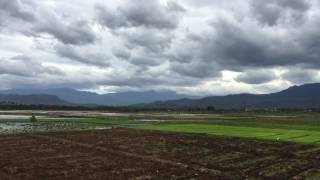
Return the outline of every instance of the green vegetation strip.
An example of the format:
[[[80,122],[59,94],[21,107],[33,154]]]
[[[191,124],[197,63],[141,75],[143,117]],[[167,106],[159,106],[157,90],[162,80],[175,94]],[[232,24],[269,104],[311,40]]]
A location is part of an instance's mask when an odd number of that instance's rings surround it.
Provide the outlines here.
[[[320,144],[320,132],[318,131],[303,130],[287,129],[276,129],[256,127],[245,127],[222,125],[198,124],[158,124],[156,125],[149,125],[138,127],[139,129],[154,130],[174,132],[189,133],[202,133],[214,135],[219,135],[236,137],[251,138],[262,139],[266,140],[287,141],[301,143],[316,144]]]

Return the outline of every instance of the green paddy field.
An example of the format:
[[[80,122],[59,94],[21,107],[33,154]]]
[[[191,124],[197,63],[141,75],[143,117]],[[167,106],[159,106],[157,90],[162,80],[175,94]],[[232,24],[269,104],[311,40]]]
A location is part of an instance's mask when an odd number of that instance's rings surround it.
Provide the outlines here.
[[[160,123],[137,127],[142,129],[184,133],[199,133],[203,134],[227,136],[246,138],[252,138],[264,140],[281,141],[285,141],[301,143],[316,144],[320,144],[320,118],[319,114],[308,114],[304,113],[298,114],[282,114],[278,115],[260,114],[253,114],[255,113],[248,114],[242,113],[244,114],[235,114],[213,115],[194,115],[193,117],[180,115],[173,116],[171,119],[176,119],[172,122],[169,117],[161,118],[169,121],[158,121]],[[155,119],[161,119],[159,116],[155,116]]]

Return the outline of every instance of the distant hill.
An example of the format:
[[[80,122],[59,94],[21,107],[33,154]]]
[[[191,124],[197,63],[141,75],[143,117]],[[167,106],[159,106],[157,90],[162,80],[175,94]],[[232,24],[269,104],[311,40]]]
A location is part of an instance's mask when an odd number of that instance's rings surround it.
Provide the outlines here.
[[[49,95],[22,95],[10,94],[6,94],[4,95],[0,95],[0,104],[9,104],[28,105],[55,105],[64,106],[73,105],[61,99],[60,100],[57,96]]]
[[[134,104],[145,103],[150,103],[156,101],[163,100],[163,101],[183,98],[191,96],[181,95],[174,92],[158,92],[154,91],[134,92],[124,92],[118,93],[100,94],[89,92],[84,91],[80,91],[68,88],[57,88],[55,89],[20,89],[6,90],[0,91],[0,94],[17,94],[22,95],[43,94],[54,95],[60,98],[71,103],[78,104],[86,105],[93,104],[99,105],[120,106],[125,106]]]
[[[320,108],[320,83],[316,83],[314,84],[309,84],[298,86],[294,86],[282,91],[276,93],[259,95],[253,94],[241,94],[222,96],[212,96],[199,99],[187,99],[187,98],[175,100],[165,101],[160,101],[148,104],[143,104],[137,105],[138,107],[159,108],[177,108],[200,107],[204,107],[213,106],[216,108],[224,109],[239,108]]]

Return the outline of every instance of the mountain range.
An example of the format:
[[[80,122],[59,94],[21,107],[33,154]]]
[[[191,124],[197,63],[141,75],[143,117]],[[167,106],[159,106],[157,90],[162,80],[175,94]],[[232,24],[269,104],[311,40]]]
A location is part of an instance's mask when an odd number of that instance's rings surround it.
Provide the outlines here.
[[[210,106],[218,109],[259,108],[320,108],[320,83],[315,83],[313,84],[307,84],[299,86],[293,86],[280,92],[268,94],[240,94],[221,96],[211,96],[200,98],[195,98],[194,96],[180,95],[174,92],[158,92],[154,91],[138,92],[126,92],[103,94],[99,94],[91,92],[81,91],[67,88],[47,89],[22,89],[4,90],[0,91],[0,102],[10,102],[18,104],[68,105],[97,105],[120,106],[127,106],[145,108],[190,108],[194,107],[205,108]]]
[[[205,108],[210,106],[219,109],[229,109],[250,108],[254,109],[269,108],[320,108],[320,83],[315,83],[313,84],[307,84],[299,86],[293,86],[280,92],[268,94],[241,94],[222,96],[211,96],[198,99],[191,99],[185,98],[176,100],[162,101],[146,104],[141,104],[136,106],[147,108],[190,108],[194,107]]]
[[[27,105],[51,105],[68,106],[72,105],[72,104],[63,100],[62,100],[56,96],[52,95],[41,94],[35,95],[25,95],[7,94],[3,94],[1,95],[0,96],[0,104],[8,104]]]
[[[53,89],[18,89],[4,90],[0,91],[0,94],[23,95],[43,95],[43,94],[56,96],[58,98],[73,104],[84,105],[96,105],[119,106],[125,106],[134,104],[145,103],[150,103],[155,101],[164,100],[170,100],[184,98],[189,97],[187,98],[192,98],[191,96],[176,94],[178,93],[166,91],[168,92],[145,91],[143,92],[124,92],[103,94],[99,94],[91,92],[81,91],[69,88],[57,88]]]

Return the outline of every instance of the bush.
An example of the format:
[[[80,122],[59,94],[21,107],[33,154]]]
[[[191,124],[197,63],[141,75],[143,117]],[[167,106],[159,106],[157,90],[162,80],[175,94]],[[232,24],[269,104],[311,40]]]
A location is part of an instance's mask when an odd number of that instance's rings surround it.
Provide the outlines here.
[[[31,122],[37,122],[38,121],[36,117],[34,116],[36,115],[32,115],[30,119]]]

